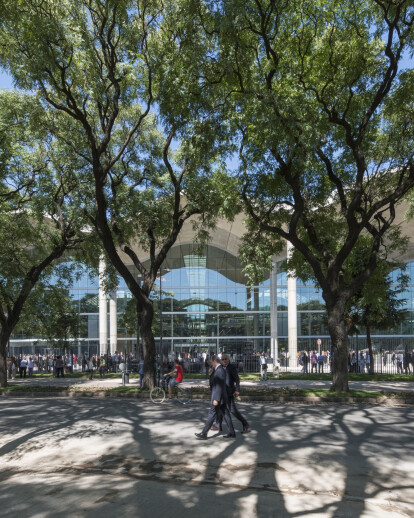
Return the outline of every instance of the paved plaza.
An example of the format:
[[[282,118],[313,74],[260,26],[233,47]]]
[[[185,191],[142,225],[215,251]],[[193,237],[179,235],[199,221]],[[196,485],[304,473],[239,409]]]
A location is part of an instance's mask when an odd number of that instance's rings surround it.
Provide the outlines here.
[[[143,401],[120,399],[14,398],[0,398],[0,477],[1,481],[0,506],[2,517],[64,518],[163,517],[173,518],[328,517],[414,517],[414,410],[413,406],[385,407],[346,405],[294,405],[243,403],[240,408],[252,425],[251,433],[244,435],[237,433],[236,439],[226,439],[211,431],[207,441],[197,441],[193,433],[200,431],[208,410],[207,402],[194,402],[186,407],[174,402],[159,406]]]

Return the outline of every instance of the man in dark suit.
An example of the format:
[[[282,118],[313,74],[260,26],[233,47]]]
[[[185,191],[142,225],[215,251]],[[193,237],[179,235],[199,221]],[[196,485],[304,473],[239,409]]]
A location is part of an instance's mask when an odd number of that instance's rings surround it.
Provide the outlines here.
[[[208,415],[207,420],[201,433],[197,433],[195,434],[198,439],[203,440],[207,439],[207,434],[214,422],[224,419],[228,427],[228,434],[223,436],[225,438],[235,438],[235,433],[228,406],[228,397],[226,387],[226,373],[217,356],[213,356],[212,361],[212,368],[214,369],[211,375],[211,406]]]
[[[225,353],[222,358],[223,367],[226,373],[226,387],[228,398],[228,407],[230,412],[242,423],[243,427],[242,433],[247,433],[250,428],[249,424],[236,407],[235,398],[240,394],[240,380],[236,366],[230,362],[230,357]],[[211,428],[211,430],[222,430],[222,416]]]

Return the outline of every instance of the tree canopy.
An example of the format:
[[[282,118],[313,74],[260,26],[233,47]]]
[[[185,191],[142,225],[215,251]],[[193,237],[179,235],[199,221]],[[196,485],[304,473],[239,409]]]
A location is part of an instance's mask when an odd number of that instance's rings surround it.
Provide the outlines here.
[[[54,280],[70,278],[69,270],[60,269],[62,275],[56,275],[55,264],[67,252],[72,251],[87,239],[89,233],[85,228],[86,220],[82,212],[72,201],[73,187],[72,163],[69,157],[63,158],[59,148],[44,128],[48,118],[41,105],[28,96],[15,92],[0,92],[0,239],[2,244],[0,258],[0,385],[6,385],[5,356],[6,347],[14,328],[26,320],[25,309],[29,300],[36,303],[41,299],[55,272]]]
[[[140,315],[146,367],[145,384],[151,384],[155,351],[151,325],[153,311],[150,294],[159,269],[186,221],[191,221],[198,230],[200,239],[204,239],[221,207],[225,206],[226,192],[231,191],[231,184],[223,169],[221,157],[226,151],[220,139],[224,124],[216,115],[214,94],[204,90],[200,55],[211,48],[209,37],[188,16],[187,2],[81,0],[56,2],[49,0],[40,3],[31,1],[2,1],[4,16],[0,25],[0,31],[4,44],[0,50],[0,61],[12,74],[18,87],[31,91],[50,116],[48,131],[72,160],[78,186],[76,204],[82,207],[101,240],[108,259],[123,278],[137,302],[137,311]]]
[[[328,313],[328,321],[335,357],[334,390],[347,390],[347,342],[344,315],[348,301],[372,275],[392,233],[397,204],[407,195],[414,184],[413,134],[414,69],[403,65],[405,59],[413,54],[413,25],[414,7],[411,1],[385,2],[380,0],[342,1],[325,0],[314,2],[303,1],[281,2],[273,0],[227,0],[219,2],[198,2],[201,23],[217,44],[217,54],[209,58],[218,63],[224,115],[229,122],[239,149],[241,193],[250,221],[246,255],[252,265],[254,256],[264,259],[281,250],[287,240],[293,244],[295,251],[309,265],[321,288]],[[350,270],[350,256],[362,237],[369,240],[369,250],[363,267],[356,272]]]

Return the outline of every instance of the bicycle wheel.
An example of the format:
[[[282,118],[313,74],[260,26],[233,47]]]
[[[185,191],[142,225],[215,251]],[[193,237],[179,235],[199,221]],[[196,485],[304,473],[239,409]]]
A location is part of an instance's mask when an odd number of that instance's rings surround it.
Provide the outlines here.
[[[164,402],[165,398],[165,394],[164,390],[160,387],[155,387],[151,390],[150,394],[150,398],[153,403],[158,404]]]
[[[191,402],[192,398],[192,393],[191,388],[189,389],[184,389],[180,387],[176,387],[176,397],[178,401],[182,404],[187,404]]]

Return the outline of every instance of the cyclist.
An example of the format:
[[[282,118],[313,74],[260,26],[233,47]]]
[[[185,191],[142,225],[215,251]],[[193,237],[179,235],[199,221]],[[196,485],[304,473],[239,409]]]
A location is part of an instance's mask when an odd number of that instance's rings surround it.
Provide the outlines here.
[[[164,374],[164,377],[171,376],[173,376],[169,382],[168,387],[169,399],[173,398],[172,397],[172,387],[174,387],[178,385],[182,382],[183,378],[183,369],[178,360],[177,358],[174,362],[174,368],[171,372]]]

